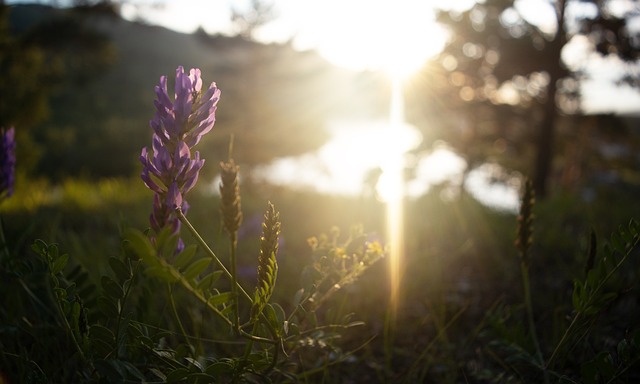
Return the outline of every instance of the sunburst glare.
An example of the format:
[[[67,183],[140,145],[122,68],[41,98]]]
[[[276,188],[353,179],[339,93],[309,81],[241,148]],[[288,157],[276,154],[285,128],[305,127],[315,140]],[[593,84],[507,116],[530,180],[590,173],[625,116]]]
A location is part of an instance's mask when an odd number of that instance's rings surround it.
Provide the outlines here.
[[[391,293],[391,305],[394,316],[397,309],[400,294],[401,270],[404,251],[404,231],[403,227],[404,217],[404,209],[403,205],[404,197],[404,169],[403,152],[390,153],[384,160],[382,167],[381,183],[378,187],[380,194],[386,194],[387,214],[387,235],[389,243],[389,253]],[[392,77],[392,84],[389,123],[388,128],[391,136],[404,124],[404,102],[402,92],[402,82],[398,74]]]
[[[335,6],[329,6],[325,3],[315,11],[321,13],[326,13],[326,17],[318,17],[317,20],[331,20],[331,25],[318,25],[318,35],[323,36],[317,43],[317,49],[322,55],[335,64],[354,69],[362,69],[381,70],[395,76],[406,77],[418,70],[428,58],[438,53],[444,45],[445,33],[433,20],[433,8],[429,2],[412,0],[387,1],[375,1],[356,0],[347,2],[328,1]],[[314,29],[312,26],[307,34],[312,34]],[[314,40],[313,36],[307,36],[308,40]],[[300,36],[303,41],[306,36]]]

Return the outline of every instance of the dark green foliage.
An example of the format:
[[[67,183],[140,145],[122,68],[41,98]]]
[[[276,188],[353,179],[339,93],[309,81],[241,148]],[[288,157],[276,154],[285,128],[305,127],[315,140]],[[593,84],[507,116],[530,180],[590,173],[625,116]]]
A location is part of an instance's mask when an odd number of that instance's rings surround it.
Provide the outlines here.
[[[252,302],[240,295],[241,331],[261,338],[253,341],[233,333],[230,278],[206,253],[202,244],[192,244],[176,255],[173,235],[162,232],[153,244],[143,231],[123,230],[122,255],[104,248],[74,247],[73,252],[38,241],[32,250],[18,257],[17,236],[8,237],[10,259],[3,257],[0,316],[0,371],[13,382],[94,382],[167,382],[230,382],[235,378],[249,382],[399,382],[542,383],[546,368],[551,383],[637,382],[640,373],[639,330],[636,323],[637,305],[638,226],[633,222],[617,229],[610,224],[632,209],[617,211],[611,206],[592,208],[599,221],[589,220],[583,205],[563,198],[530,206],[537,223],[533,244],[528,248],[534,321],[545,364],[540,364],[531,338],[521,294],[517,252],[512,241],[518,218],[489,211],[466,197],[444,204],[436,194],[411,203],[409,211],[423,214],[410,216],[407,268],[404,284],[407,301],[400,311],[395,339],[390,345],[391,365],[386,367],[381,323],[387,306],[385,263],[368,263],[380,255],[380,243],[357,227],[344,236],[337,228],[307,241],[289,236],[278,247],[278,284],[257,321],[250,323]],[[282,201],[286,218],[302,211],[305,217],[321,217],[334,202],[326,197],[313,196],[319,211],[305,210],[306,196],[290,194]],[[67,210],[64,219],[76,222],[72,228],[62,220],[65,230],[106,231],[97,212],[84,222]],[[284,219],[281,230],[299,236],[306,232]],[[198,223],[199,227],[219,223],[218,233],[223,233],[221,221],[211,219],[210,210]],[[79,343],[86,358],[84,363],[72,338],[88,334],[88,341]],[[589,232],[592,226],[599,232],[616,229],[608,241]],[[56,308],[59,301],[66,302],[68,328]],[[210,242],[226,253],[224,235]],[[265,206],[245,197],[246,209]],[[66,260],[67,265],[56,274],[57,290],[49,271],[58,271]],[[578,302],[574,307],[572,280],[581,288],[575,288]],[[21,221],[2,220],[9,229]],[[39,211],[40,218],[51,220],[51,213]],[[470,290],[458,287],[460,281],[469,281]],[[282,340],[278,347],[261,339]],[[304,265],[292,272],[291,262]],[[73,243],[74,236],[58,238]],[[198,210],[192,209],[189,214],[198,217]],[[202,197],[194,195],[195,207]],[[251,270],[257,264],[252,255]],[[188,244],[189,234],[181,233]],[[257,244],[257,235],[249,240]]]
[[[609,242],[598,253],[595,233],[590,233],[585,277],[573,280],[572,309],[568,322],[562,321],[558,339],[545,337],[540,341],[534,333],[529,338],[518,319],[520,308],[500,306],[489,313],[487,332],[484,336],[492,339],[485,348],[491,357],[501,368],[492,373],[504,380],[531,382],[574,382],[581,379],[586,383],[606,382],[611,383],[637,381],[640,356],[637,349],[629,347],[640,330],[636,325],[625,329],[624,339],[618,340],[615,348],[610,347],[610,340],[616,337],[612,327],[614,303],[628,292],[637,288],[629,288],[638,284],[628,280],[624,271],[625,265],[629,265],[631,256],[637,253],[640,236],[640,226],[632,219],[627,226],[621,226],[612,235]],[[528,313],[531,306],[527,292],[530,287],[528,268],[524,268],[523,276],[525,287],[525,305]],[[529,210],[526,206],[528,193],[526,186],[521,212]],[[530,328],[535,332],[536,325],[530,312]],[[518,217],[521,226],[523,219],[528,214]],[[611,319],[601,323],[599,317]],[[522,230],[518,234],[520,244],[525,238],[520,239]],[[622,327],[629,326],[627,322],[622,322]],[[537,260],[529,260],[534,265]],[[538,300],[543,298],[534,296]]]

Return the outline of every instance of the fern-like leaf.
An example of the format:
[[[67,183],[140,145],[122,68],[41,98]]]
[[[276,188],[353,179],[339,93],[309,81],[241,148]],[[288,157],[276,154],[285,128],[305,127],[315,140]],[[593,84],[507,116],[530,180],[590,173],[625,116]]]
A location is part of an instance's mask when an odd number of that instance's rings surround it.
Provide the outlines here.
[[[279,220],[279,214],[275,209],[274,205],[269,202],[263,225],[263,235],[261,238],[261,245],[258,258],[258,279],[254,297],[254,301],[251,310],[251,316],[252,320],[256,320],[268,302],[274,290],[277,276],[278,267],[276,258],[278,250],[278,242],[281,224]]]

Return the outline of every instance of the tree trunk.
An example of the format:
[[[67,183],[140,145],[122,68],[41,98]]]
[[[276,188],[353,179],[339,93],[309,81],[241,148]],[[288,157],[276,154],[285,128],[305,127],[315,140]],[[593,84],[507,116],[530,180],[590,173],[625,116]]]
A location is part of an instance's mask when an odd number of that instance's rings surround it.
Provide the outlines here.
[[[562,63],[561,54],[562,49],[566,43],[565,20],[567,0],[560,0],[556,3],[557,27],[557,31],[554,38],[546,47],[546,52],[541,53],[554,60],[547,71],[550,77],[547,92],[547,99],[544,109],[544,116],[541,124],[537,141],[537,150],[535,162],[533,185],[537,196],[544,198],[548,193],[549,176],[552,172],[554,135],[557,118],[556,94],[559,80],[564,77],[567,73]]]
[[[544,117],[541,124],[537,141],[537,150],[535,162],[533,185],[537,196],[544,197],[548,194],[548,187],[549,177],[552,169],[554,134],[557,114],[556,109],[555,96],[557,88],[557,83],[558,79],[554,76],[551,77],[548,89],[548,99],[544,107]]]

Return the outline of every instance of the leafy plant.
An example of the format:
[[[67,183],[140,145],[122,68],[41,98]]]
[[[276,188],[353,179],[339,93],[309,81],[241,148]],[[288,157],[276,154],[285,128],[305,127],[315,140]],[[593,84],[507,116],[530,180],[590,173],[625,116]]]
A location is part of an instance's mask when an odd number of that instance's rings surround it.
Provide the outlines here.
[[[487,315],[488,333],[494,336],[486,350],[489,355],[500,367],[500,373],[494,371],[491,375],[501,380],[560,382],[608,383],[625,382],[638,376],[631,370],[640,363],[637,346],[637,336],[640,328],[627,329],[625,337],[617,342],[615,348],[610,349],[604,341],[612,338],[607,333],[607,329],[597,321],[604,316],[616,299],[620,298],[629,287],[620,283],[626,280],[622,272],[640,245],[640,225],[632,219],[627,226],[620,226],[599,254],[595,233],[591,232],[583,279],[574,279],[571,300],[572,313],[568,317],[570,322],[562,324],[561,336],[557,340],[547,337],[539,340],[532,300],[533,296],[529,276],[529,266],[536,260],[528,253],[533,241],[533,193],[531,182],[526,182],[519,218],[516,245],[520,253],[521,271],[524,290],[524,302],[522,306],[500,305]],[[520,322],[520,314],[524,307],[528,329]],[[545,360],[543,351],[550,351]]]

